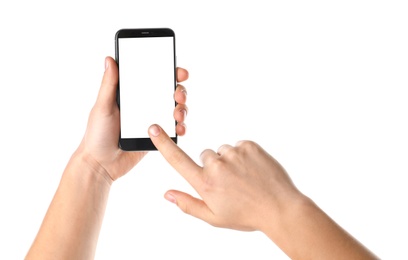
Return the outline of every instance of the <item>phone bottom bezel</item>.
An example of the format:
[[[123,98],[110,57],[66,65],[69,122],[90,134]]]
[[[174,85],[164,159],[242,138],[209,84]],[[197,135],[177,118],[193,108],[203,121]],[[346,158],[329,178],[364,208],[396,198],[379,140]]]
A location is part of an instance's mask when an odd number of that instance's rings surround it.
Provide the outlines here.
[[[121,138],[119,141],[119,148],[125,151],[150,151],[157,150],[157,149],[152,142],[150,138]],[[177,137],[171,137],[171,138],[177,145]]]

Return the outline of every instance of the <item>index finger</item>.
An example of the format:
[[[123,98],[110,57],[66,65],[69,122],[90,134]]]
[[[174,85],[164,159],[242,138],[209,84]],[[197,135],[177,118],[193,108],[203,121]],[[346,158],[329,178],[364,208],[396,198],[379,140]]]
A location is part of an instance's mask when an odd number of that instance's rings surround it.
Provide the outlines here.
[[[157,125],[153,125],[149,127],[148,133],[153,143],[170,165],[176,170],[195,188],[200,181],[202,168],[195,163],[183,150],[179,148],[161,127]]]

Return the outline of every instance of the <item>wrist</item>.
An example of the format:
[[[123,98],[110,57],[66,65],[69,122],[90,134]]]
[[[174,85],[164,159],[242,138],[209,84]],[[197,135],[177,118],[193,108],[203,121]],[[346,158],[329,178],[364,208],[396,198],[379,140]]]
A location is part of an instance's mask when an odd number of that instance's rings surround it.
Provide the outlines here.
[[[77,177],[82,179],[86,177],[90,177],[95,183],[105,184],[110,187],[113,181],[106,169],[92,157],[93,156],[81,150],[77,150],[72,156],[68,164],[66,172],[69,172],[73,174]],[[75,168],[75,170],[71,171],[72,168]]]
[[[57,190],[47,212],[36,239],[26,258],[79,259],[93,259],[97,240],[102,223],[112,181],[107,175],[106,171],[88,154],[77,151],[71,157],[65,169]]]
[[[292,259],[331,259],[335,258],[340,259],[378,259],[378,258],[344,230],[334,221],[310,199],[306,196],[302,195],[285,210],[282,213],[276,226],[271,225],[262,231],[282,250]]]
[[[283,244],[289,243],[291,242],[286,240],[290,237],[289,233],[290,234],[297,224],[302,217],[305,211],[307,211],[316,206],[312,200],[306,196],[299,192],[292,196],[276,207],[269,209],[269,214],[266,214],[259,229],[262,232],[278,245]]]

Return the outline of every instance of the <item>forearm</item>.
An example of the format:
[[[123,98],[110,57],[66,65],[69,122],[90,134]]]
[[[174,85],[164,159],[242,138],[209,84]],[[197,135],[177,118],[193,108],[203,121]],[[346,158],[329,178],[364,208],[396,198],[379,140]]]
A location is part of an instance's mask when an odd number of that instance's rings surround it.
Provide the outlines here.
[[[315,204],[310,199],[303,197],[296,202],[289,210],[285,212],[279,227],[274,230],[270,227],[267,227],[262,231],[271,239],[292,259],[379,259],[354,238],[338,225]]]
[[[93,259],[110,189],[111,181],[103,168],[89,157],[85,156],[81,153],[76,153],[71,159],[64,172],[61,181],[44,219],[37,236],[27,255],[26,259]]]

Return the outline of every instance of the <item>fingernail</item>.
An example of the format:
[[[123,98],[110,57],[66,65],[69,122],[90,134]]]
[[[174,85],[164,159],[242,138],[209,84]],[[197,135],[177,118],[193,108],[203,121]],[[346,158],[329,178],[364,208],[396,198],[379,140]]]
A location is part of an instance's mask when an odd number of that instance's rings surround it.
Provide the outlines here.
[[[156,137],[160,134],[160,130],[158,126],[157,125],[153,125],[149,127],[149,132],[152,136]]]
[[[105,60],[105,70],[107,70],[109,66],[109,63],[107,57]]]
[[[186,95],[187,95],[187,91],[188,90],[184,89],[180,91],[185,94]]]
[[[168,193],[165,195],[165,199],[175,204],[177,204],[176,198],[172,195]]]
[[[180,110],[180,111],[184,116],[185,118],[187,114],[187,110],[183,109]]]

